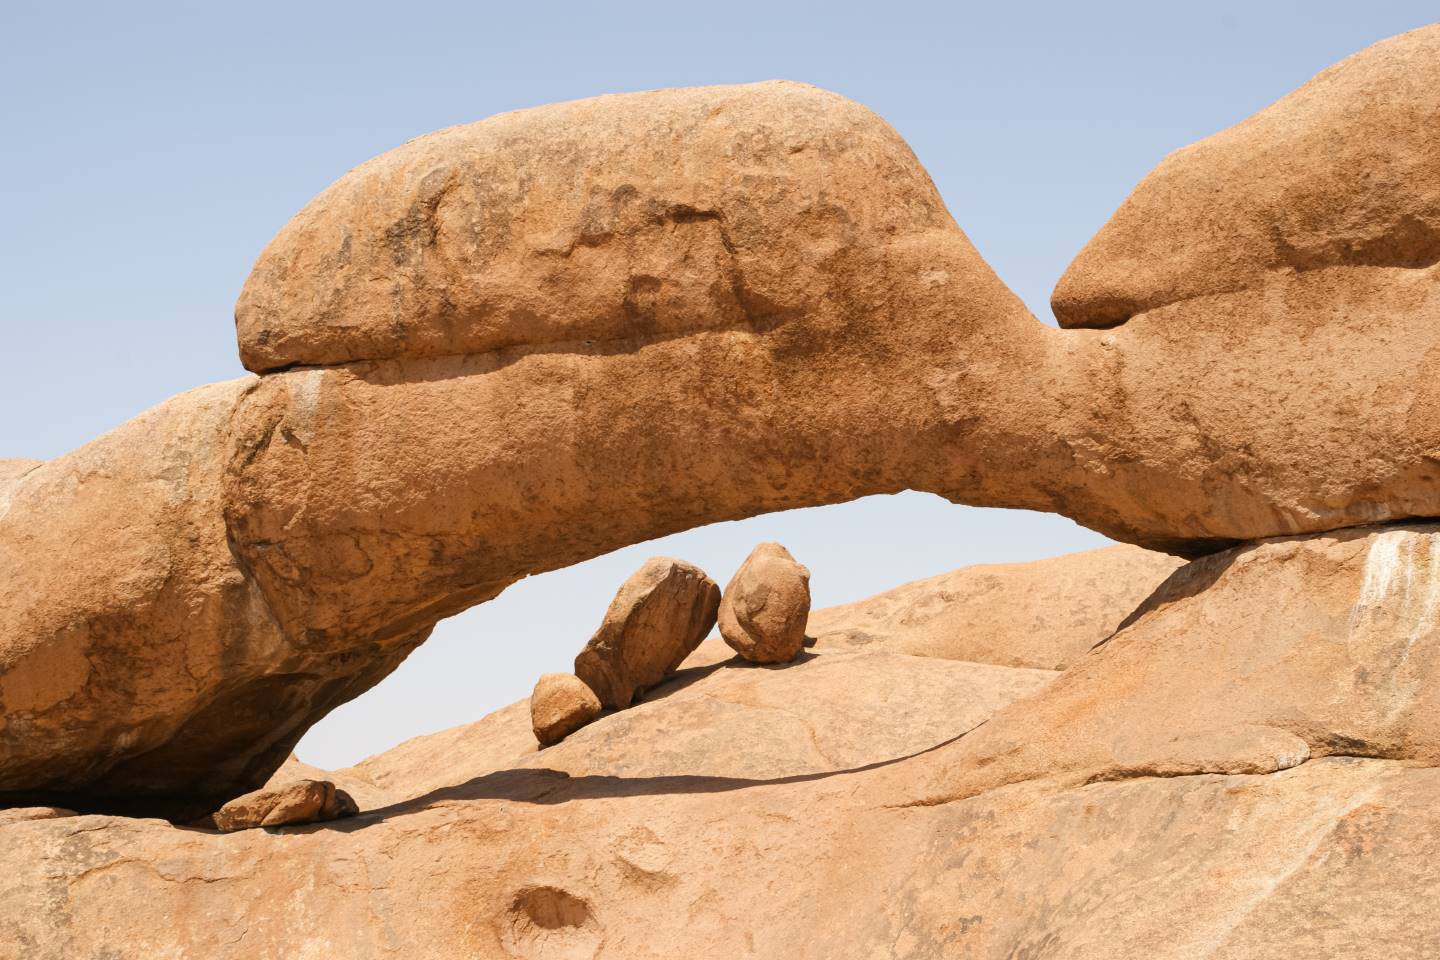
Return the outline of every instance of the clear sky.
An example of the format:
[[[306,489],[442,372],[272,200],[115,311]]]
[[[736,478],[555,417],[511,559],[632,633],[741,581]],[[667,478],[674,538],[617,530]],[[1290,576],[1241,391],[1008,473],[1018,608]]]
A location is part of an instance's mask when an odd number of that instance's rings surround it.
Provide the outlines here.
[[[0,0],[0,458],[57,456],[189,386],[239,376],[231,309],[253,259],[277,229],[314,194],[355,164],[430,130],[526,106],[623,90],[789,78],[831,88],[873,107],[909,140],[966,232],[1003,278],[1046,320],[1049,291],[1067,263],[1140,177],[1167,152],[1235,123],[1366,44],[1440,18],[1430,2],[983,3],[450,3],[30,3]],[[540,671],[567,669],[621,580],[649,554],[664,553],[696,561],[723,583],[756,540],[780,539],[810,568],[817,604],[840,602],[969,563],[1039,558],[1105,543],[1060,517],[955,507],[930,496],[907,494],[702,528],[517,584],[499,599],[449,621],[396,674],[316,727],[299,748],[304,760],[339,767],[411,736],[471,720],[526,693]]]

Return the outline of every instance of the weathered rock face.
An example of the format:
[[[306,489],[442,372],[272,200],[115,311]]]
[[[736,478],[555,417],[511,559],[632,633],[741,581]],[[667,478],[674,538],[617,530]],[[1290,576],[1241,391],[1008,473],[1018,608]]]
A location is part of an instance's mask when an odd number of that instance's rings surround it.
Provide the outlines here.
[[[764,543],[757,546],[745,560],[724,591],[717,618],[719,630],[728,645],[748,661],[759,663],[785,663],[794,659],[802,650],[806,636],[806,625],[810,607],[809,572],[779,543]]]
[[[340,658],[283,630],[230,548],[221,511],[220,478],[227,459],[229,418],[253,379],[201,388],[172,399],[75,453],[29,468],[0,495],[0,649],[0,795],[11,802],[40,801],[87,809],[136,810],[188,819],[208,812],[235,795],[264,782],[310,724],[390,671],[429,630],[398,644],[354,648]]]
[[[39,960],[88,955],[246,957],[327,952],[378,958],[421,942],[434,958],[507,957],[1034,957],[1038,960],[1279,960],[1301,955],[1423,960],[1440,936],[1431,902],[1440,892],[1440,813],[1432,801],[1440,776],[1414,746],[1434,739],[1421,720],[1430,711],[1431,551],[1440,527],[1410,527],[1267,543],[1204,560],[1178,573],[1117,636],[1063,674],[879,652],[818,652],[782,668],[731,663],[683,671],[636,708],[604,717],[545,752],[534,750],[524,703],[463,728],[407,744],[336,776],[375,792],[376,806],[341,824],[220,835],[148,821],[91,816],[0,825],[0,949]],[[965,796],[916,796],[931,776],[983,774],[974,749],[998,726],[1051,746],[1050,765],[1005,766],[1015,777]],[[1291,715],[1310,754],[1266,766],[1238,764],[1230,719],[1269,724]],[[1325,756],[1303,731],[1327,731],[1403,748],[1394,759]],[[1175,765],[1176,745],[1162,735],[1174,720],[1203,762]],[[1315,696],[1316,684],[1338,681],[1334,702]],[[1130,750],[1120,771],[1108,743]],[[1107,708],[1121,712],[1113,727],[1100,724]]]
[[[721,595],[717,584],[695,565],[667,557],[652,557],[621,586],[605,615],[601,625],[575,660],[575,675],[594,692],[603,706],[614,709],[627,708],[636,696],[675,670],[714,627]]]
[[[1238,541],[1440,512],[1440,378],[1427,374],[1440,352],[1432,249],[1437,27],[1362,52],[1257,118],[1166,163],[1084,253],[1056,296],[1066,323],[1106,323],[1138,310],[1114,330],[1051,330],[1032,318],[960,233],[910,149],[875,115],[833,94],[787,83],[612,97],[501,117],[424,138],[360,168],[315,201],[264,252],[236,310],[242,354],[265,377],[182,396],[77,453],[13,475],[0,492],[0,578],[13,588],[0,608],[0,792],[68,805],[169,811],[176,789],[217,801],[262,783],[307,726],[390,671],[439,619],[495,595],[517,579],[702,523],[910,488],[968,503],[1059,511],[1118,538],[1196,555]]]
[[[1074,664],[1057,682],[1020,710],[1004,711],[951,753],[933,778],[934,797],[972,796],[1004,784],[1046,777],[1069,783],[1151,776],[1272,773],[1322,756],[1345,755],[1440,766],[1440,526],[1423,525],[1344,531],[1316,537],[1279,539],[1224,552],[1193,562],[1172,575],[1109,642]]]
[[[1440,26],[1431,26],[1382,42],[1344,61],[1242,124],[1172,154],[1144,180],[1072,264],[1053,294],[1056,315],[1065,326],[1121,326],[1082,342],[1101,345],[1078,364],[1097,386],[1085,415],[1071,420],[1071,435],[1094,438],[1078,456],[1134,497],[1118,527],[1139,533],[1170,513],[1173,532],[1238,540],[1437,513],[1440,390],[1432,371],[1440,360],[1440,272]],[[1174,521],[1181,501],[1204,505],[1195,521]]]
[[[1062,326],[1110,326],[1181,301],[1266,288],[1278,280],[1297,282],[1302,274],[1339,268],[1427,269],[1440,261],[1440,145],[1435,136],[1440,97],[1440,29],[1428,27],[1383,41],[1319,74],[1303,87],[1235,127],[1170,154],[1137,188],[1068,269],[1055,291],[1053,306]],[[1191,315],[1171,313],[1165,322],[1178,326],[1191,322]],[[1344,283],[1365,274],[1337,273]],[[1392,275],[1379,272],[1374,281],[1385,284]]]
[[[25,475],[41,465],[43,461],[28,459],[0,459],[0,497],[5,496],[7,491],[11,488]]]
[[[530,706],[532,729],[537,740],[543,746],[554,745],[598,717],[602,708],[599,700],[589,686],[572,674],[551,673],[542,675],[537,682],[530,698]]]
[[[270,828],[336,820],[356,815],[359,807],[347,793],[328,780],[302,779],[242,795],[224,804],[213,816],[214,827],[222,833],[265,827]]]
[[[1058,670],[1063,669],[1113,633],[1120,623],[1183,562],[1177,558],[1126,544],[1025,563],[977,565],[903,585],[869,598],[812,612],[806,632],[816,639],[815,650],[877,649],[922,656]]]
[[[992,367],[1012,350],[1010,325],[1041,331],[960,233],[913,153],[881,119],[843,98],[796,83],[627,95],[507,115],[416,141],[354,171],[315,201],[263,253],[237,310],[242,353],[256,370],[322,364],[265,375],[238,415],[226,507],[233,538],[281,620],[321,644],[407,631],[492,596],[514,580],[698,524],[913,487],[933,489],[950,469],[935,447],[1005,373]],[[957,437],[952,451],[979,469],[982,458]],[[971,355],[985,358],[975,383],[966,373]],[[443,204],[426,191],[446,182]]]
[[[42,806],[40,807],[8,807],[0,810],[0,826],[23,821],[56,819],[79,815],[74,811],[58,807]]]
[[[339,661],[286,635],[230,549],[220,507],[220,479],[228,454],[228,420],[251,380],[204,387],[173,399],[74,453],[27,469],[0,497],[0,688],[0,797],[92,809],[144,810],[191,818],[264,781],[310,724],[381,676],[404,655],[373,648],[368,656]]]

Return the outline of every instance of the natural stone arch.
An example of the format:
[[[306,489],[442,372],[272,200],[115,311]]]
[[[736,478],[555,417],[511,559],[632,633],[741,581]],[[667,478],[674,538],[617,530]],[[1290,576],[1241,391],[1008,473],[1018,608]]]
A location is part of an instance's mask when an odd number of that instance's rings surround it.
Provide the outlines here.
[[[182,813],[258,785],[317,717],[381,679],[446,615],[494,595],[515,579],[697,524],[913,487],[963,503],[1054,510],[1120,539],[1196,554],[1239,540],[1437,513],[1434,270],[1398,247],[1429,244],[1428,228],[1390,231],[1241,271],[1238,289],[1151,282],[1115,258],[1158,240],[1118,216],[1076,264],[1058,298],[1070,322],[1126,322],[1112,330],[1052,330],[1036,321],[975,253],[904,142],[870,112],[835,95],[791,83],[619,96],[513,114],[423,138],[357,169],[300,213],[263,254],[236,310],[243,358],[263,376],[183,394],[72,455],[17,472],[0,493],[0,722],[0,791],[86,806]],[[1322,75],[1324,111],[1299,94],[1261,113],[1311,127],[1301,146],[1389,131],[1366,157],[1415,209],[1386,194],[1364,208],[1424,225],[1440,173],[1428,162],[1431,127],[1395,129],[1370,92],[1387,82],[1425,118],[1440,82],[1440,30],[1431,27],[1380,45]],[[1201,151],[1178,155],[1129,204],[1166,203],[1175,196],[1236,197],[1262,226],[1273,207],[1245,199],[1244,176],[1308,177],[1305,166],[1267,168],[1256,119],[1216,138],[1227,181]],[[1177,228],[1213,226],[1211,198]],[[1318,190],[1345,191],[1349,181],[1320,178]],[[1174,270],[1205,272],[1204,258]]]

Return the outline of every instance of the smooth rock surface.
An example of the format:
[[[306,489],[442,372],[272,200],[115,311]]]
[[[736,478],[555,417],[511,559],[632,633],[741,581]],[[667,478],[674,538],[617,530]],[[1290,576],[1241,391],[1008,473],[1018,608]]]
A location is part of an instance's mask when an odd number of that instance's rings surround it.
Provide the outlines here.
[[[866,599],[813,611],[805,631],[816,640],[814,650],[877,649],[906,654],[1060,671],[1112,634],[1122,621],[1184,562],[1172,556],[1124,544],[1025,563],[975,565],[894,588]]]
[[[530,706],[532,730],[538,742],[543,746],[553,745],[598,717],[602,708],[594,692],[574,674],[550,673],[539,677],[530,698]]]
[[[797,657],[804,646],[807,620],[810,609],[809,572],[781,544],[761,543],[752,550],[724,590],[718,612],[717,621],[719,632],[729,646],[748,661],[765,664],[787,663]]]
[[[974,795],[1011,783],[1046,778],[1069,784],[1139,777],[1273,773],[1323,756],[1357,756],[1435,766],[1440,764],[1440,525],[1408,525],[1341,531],[1309,538],[1284,538],[1238,548],[1192,562],[1172,575],[1108,642],[1076,662],[1050,687],[1018,709],[1003,711],[947,755],[921,792],[925,802]]]
[[[1247,774],[1170,766],[1176,751],[1163,733],[1256,718],[1261,692],[1352,658],[1351,676],[1389,664],[1365,692],[1309,707],[1333,711],[1328,728],[1359,731],[1378,715],[1426,703],[1426,665],[1398,659],[1428,607],[1430,545],[1440,528],[1423,527],[1265,544],[1187,567],[1118,636],[1061,674],[876,652],[810,653],[783,668],[729,663],[684,671],[635,708],[601,718],[552,749],[501,760],[493,744],[530,739],[524,703],[463,729],[413,741],[357,767],[388,783],[386,803],[336,827],[216,834],[147,821],[92,816],[0,826],[0,948],[40,960],[90,955],[252,957],[337,953],[364,959],[404,954],[420,942],[433,957],[850,957],[1077,960],[1279,960],[1300,955],[1422,960],[1440,935],[1431,902],[1440,892],[1440,815],[1433,802],[1440,774],[1423,760],[1310,755]],[[1056,777],[1040,766],[966,796],[917,798],[915,789],[938,771],[962,774],[972,749],[997,723],[1064,746],[1076,759]],[[1270,630],[1313,594],[1321,600],[1289,637],[1251,638],[1227,620],[1269,612],[1257,626]],[[1142,723],[1155,735],[1129,741],[1140,752],[1122,774],[1091,740]],[[1238,741],[1205,733],[1192,755],[1232,764]],[[1158,706],[1198,673],[1197,692],[1173,715]],[[1096,688],[1090,713],[1074,694],[1077,682]],[[1114,728],[1095,726],[1105,707],[1122,712]],[[1306,684],[1272,712],[1292,713]],[[1212,686],[1202,666],[1235,682]]]
[[[956,227],[914,154],[880,118],[834,94],[786,82],[613,97],[512,114],[424,138],[357,170],[307,208],[264,252],[237,308],[242,352],[265,376],[184,394],[72,454],[29,469],[0,492],[0,792],[8,802],[187,816],[264,783],[307,727],[390,672],[436,623],[528,576],[700,524],[910,488],[958,502],[1057,511],[1120,539],[1195,555],[1246,540],[1440,513],[1440,328],[1431,249],[1436,26],[1362,52],[1271,110],[1171,162],[1080,258],[1057,299],[1068,322],[1115,320],[1114,303],[1141,310],[1113,330],[1050,329],[1032,318]]]
[[[666,557],[652,557],[624,582],[606,612],[601,625],[575,659],[575,674],[598,698],[601,705],[613,709],[627,708],[635,697],[677,669],[714,626],[720,599],[720,588],[698,566]]]
[[[1146,177],[1068,268],[1053,296],[1054,313],[1063,326],[1108,326],[1181,301],[1263,288],[1274,279],[1297,281],[1302,273],[1348,267],[1424,270],[1440,262],[1440,140],[1435,136],[1440,108],[1440,29],[1432,25],[1380,42],[1324,71],[1297,90],[1236,126],[1170,154]],[[1192,321],[1187,313],[1170,313],[1164,322],[1178,326]]]

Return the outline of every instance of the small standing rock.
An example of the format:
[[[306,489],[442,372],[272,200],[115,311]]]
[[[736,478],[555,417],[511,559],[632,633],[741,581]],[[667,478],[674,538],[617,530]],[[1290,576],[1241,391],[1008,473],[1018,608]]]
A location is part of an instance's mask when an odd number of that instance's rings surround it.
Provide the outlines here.
[[[219,809],[213,816],[214,825],[221,833],[261,827],[274,827],[335,820],[355,815],[359,808],[347,792],[337,789],[331,781],[302,779],[273,788],[259,790],[234,798]]]
[[[547,673],[539,678],[530,699],[532,728],[537,739],[542,746],[553,745],[597,718],[602,708],[600,701],[590,687],[572,673]]]
[[[665,557],[652,557],[623,584],[608,609],[600,627],[575,660],[575,674],[594,691],[605,708],[620,709],[630,706],[636,694],[655,684],[677,668],[713,628],[720,599],[720,587],[695,565]]]
[[[802,651],[810,606],[809,573],[781,544],[770,542],[755,547],[725,589],[718,613],[719,630],[726,643],[747,660],[758,663],[784,663],[792,660]]]

